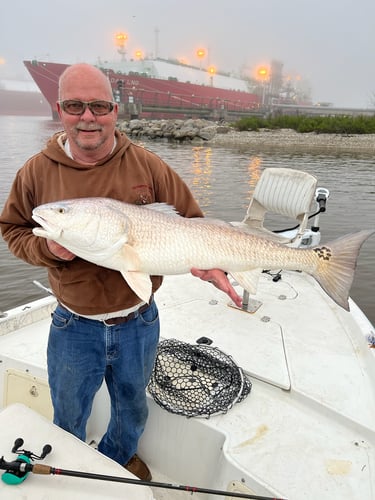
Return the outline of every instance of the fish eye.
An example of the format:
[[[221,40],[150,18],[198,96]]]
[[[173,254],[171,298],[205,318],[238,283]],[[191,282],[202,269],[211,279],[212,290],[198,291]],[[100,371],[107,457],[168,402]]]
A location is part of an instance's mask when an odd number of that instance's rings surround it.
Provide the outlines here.
[[[63,207],[59,207],[61,208],[58,208],[58,213],[63,214],[65,213],[65,209]]]

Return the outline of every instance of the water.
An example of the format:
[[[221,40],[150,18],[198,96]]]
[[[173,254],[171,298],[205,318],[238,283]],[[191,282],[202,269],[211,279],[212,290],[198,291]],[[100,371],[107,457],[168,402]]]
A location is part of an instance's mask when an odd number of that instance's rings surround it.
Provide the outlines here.
[[[241,148],[195,147],[188,145],[174,145],[163,142],[145,142],[144,146],[158,154],[177,171],[189,186],[206,215],[228,221],[241,220],[245,213],[251,194],[262,171],[265,167],[280,166],[304,170],[316,176],[320,185],[329,189],[331,195],[328,201],[327,212],[320,218],[323,242],[353,231],[375,227],[375,160],[371,154],[342,154],[264,153],[245,151]],[[0,134],[2,146],[0,152],[1,181],[0,186],[0,207],[2,207],[15,174],[29,156],[40,150],[52,133],[60,129],[60,125],[46,118],[0,116]],[[11,255],[4,242],[0,239],[0,311],[43,296],[42,292],[31,282],[37,279],[47,286],[46,271],[26,264]],[[363,245],[359,258],[351,296],[375,325],[374,297],[375,293],[375,235]]]

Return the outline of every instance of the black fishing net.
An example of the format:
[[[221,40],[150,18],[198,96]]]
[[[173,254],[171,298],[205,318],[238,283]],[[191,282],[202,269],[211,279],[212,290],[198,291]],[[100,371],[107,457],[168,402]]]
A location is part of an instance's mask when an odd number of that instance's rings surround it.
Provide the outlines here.
[[[155,364],[148,388],[150,393],[158,405],[170,412],[191,417],[197,416],[208,417],[216,413],[225,413],[236,403],[241,401],[250,393],[252,385],[250,381],[229,355],[212,346],[200,344],[195,345],[182,342],[175,339],[160,341],[158,348]]]

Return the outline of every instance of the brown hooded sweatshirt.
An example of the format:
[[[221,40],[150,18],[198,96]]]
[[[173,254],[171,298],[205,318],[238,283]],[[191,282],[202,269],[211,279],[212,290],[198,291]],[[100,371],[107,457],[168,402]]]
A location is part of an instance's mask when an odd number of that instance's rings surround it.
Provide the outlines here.
[[[49,251],[45,239],[33,235],[32,230],[36,225],[31,216],[33,208],[41,204],[66,199],[86,197],[107,197],[135,204],[147,204],[155,202],[165,202],[174,206],[180,214],[186,217],[199,217],[203,215],[187,186],[175,172],[155,154],[133,143],[123,134],[116,130],[116,147],[108,157],[94,165],[81,165],[66,155],[63,147],[66,137],[64,132],[56,134],[50,139],[44,150],[30,158],[17,173],[0,218],[0,227],[2,235],[14,255],[33,265],[47,267],[50,285],[57,299],[76,313],[84,315],[93,315],[115,312],[134,306],[141,301],[129,287],[120,273],[88,262],[77,257],[71,261],[61,261]],[[154,292],[160,287],[163,278],[155,276],[151,278]]]

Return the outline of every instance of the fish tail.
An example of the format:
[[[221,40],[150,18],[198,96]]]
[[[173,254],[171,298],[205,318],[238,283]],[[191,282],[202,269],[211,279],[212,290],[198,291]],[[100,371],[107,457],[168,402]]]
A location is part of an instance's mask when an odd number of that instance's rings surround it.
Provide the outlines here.
[[[312,274],[319,284],[332,299],[346,310],[349,311],[349,293],[353,280],[358,256],[361,246],[368,237],[375,233],[375,230],[363,231],[347,235],[325,244],[312,249],[316,254],[318,260],[318,264],[315,270]]]

